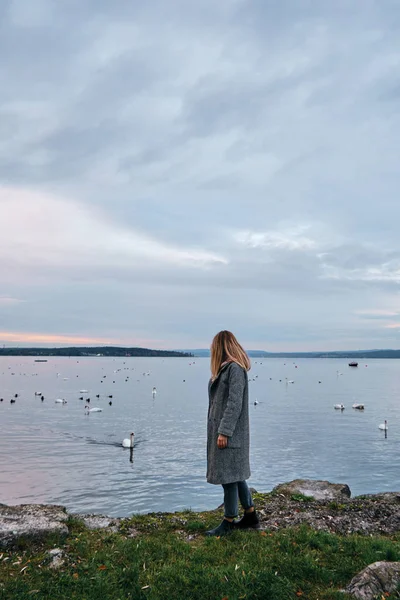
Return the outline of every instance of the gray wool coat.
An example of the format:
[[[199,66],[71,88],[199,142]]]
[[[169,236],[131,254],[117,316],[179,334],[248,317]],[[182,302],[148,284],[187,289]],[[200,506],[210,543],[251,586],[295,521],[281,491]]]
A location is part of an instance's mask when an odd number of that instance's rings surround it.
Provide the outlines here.
[[[223,367],[214,381],[210,380],[208,388],[209,394],[208,424],[207,431],[207,481],[212,484],[223,484],[246,480],[250,477],[249,450],[250,435],[249,431],[248,382],[247,371],[232,361]],[[228,443],[226,448],[220,450],[217,445],[217,440],[219,433],[228,437]]]

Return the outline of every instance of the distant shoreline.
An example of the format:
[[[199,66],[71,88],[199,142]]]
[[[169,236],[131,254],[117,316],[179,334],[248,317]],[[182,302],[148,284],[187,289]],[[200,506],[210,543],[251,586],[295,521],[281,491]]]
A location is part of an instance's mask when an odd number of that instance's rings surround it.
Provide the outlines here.
[[[151,357],[210,358],[210,351],[206,349],[176,350],[157,350],[135,347],[129,348],[125,347],[102,346],[96,347],[30,348],[14,347],[0,348],[0,356],[49,357],[120,357],[124,358],[135,357]],[[353,360],[392,359],[400,359],[400,350],[388,349],[380,350],[341,351],[319,352],[281,352],[277,353],[258,350],[249,350],[248,354],[253,359],[279,358],[289,360],[311,358]]]
[[[269,352],[258,350],[248,350],[248,355],[253,359],[266,359],[271,358],[294,359],[306,358],[353,359],[358,360],[381,359],[400,359],[400,350],[388,349],[376,350],[342,351],[327,351],[323,352],[319,351],[311,352]],[[210,354],[209,350],[203,349],[194,349],[186,351],[197,357],[209,358]],[[185,349],[181,351],[186,352]]]
[[[106,347],[77,347],[55,348],[25,348],[17,347],[15,348],[0,348],[0,356],[47,357],[118,357],[122,358],[139,357],[172,357],[189,358],[193,356],[191,353],[177,351],[161,350],[155,350],[144,348]]]

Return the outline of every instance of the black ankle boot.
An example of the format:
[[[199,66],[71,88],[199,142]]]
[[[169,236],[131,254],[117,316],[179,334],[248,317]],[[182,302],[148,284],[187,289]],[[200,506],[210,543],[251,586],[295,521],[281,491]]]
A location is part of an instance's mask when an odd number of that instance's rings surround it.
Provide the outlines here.
[[[237,522],[235,522],[235,528],[240,529],[260,529],[260,525],[258,517],[255,510],[251,512],[245,512],[243,517]]]
[[[234,522],[231,522],[225,519],[224,519],[219,526],[211,530],[205,532],[206,537],[207,536],[223,536],[227,535],[233,531],[235,527]]]

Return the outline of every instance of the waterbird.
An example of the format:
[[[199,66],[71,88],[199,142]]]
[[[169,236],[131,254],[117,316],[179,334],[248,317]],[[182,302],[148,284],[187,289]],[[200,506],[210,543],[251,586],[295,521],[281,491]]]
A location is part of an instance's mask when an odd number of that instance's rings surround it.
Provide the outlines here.
[[[42,394],[41,399],[42,403],[44,401],[44,397]]]
[[[102,409],[98,407],[95,407],[91,408],[87,405],[86,404],[85,408],[87,411],[87,413],[98,412],[102,412]]]
[[[112,401],[109,401],[109,405],[111,406],[112,405]]]
[[[18,398],[18,393],[17,393],[13,396],[16,398]]]
[[[113,395],[109,395],[108,398],[113,398]]]
[[[78,400],[84,400],[83,396],[82,396],[78,398],[80,399]]]
[[[3,398],[0,398],[0,402],[3,402]]]
[[[387,431],[388,429],[387,419],[386,421],[385,419],[384,423],[379,425],[379,429],[382,430]]]
[[[256,400],[254,401],[254,405],[258,405],[259,402]]]
[[[345,408],[343,404],[335,404],[334,407],[337,410],[344,410]]]
[[[15,399],[11,399],[10,402],[10,403],[14,403],[17,401]]]
[[[153,399],[155,397],[157,392],[156,387],[153,387],[152,392]]]
[[[134,442],[133,437],[134,439],[134,434],[133,432],[130,434],[130,438],[127,438],[123,439],[122,444],[123,447],[126,448],[133,448]]]
[[[352,408],[358,410],[364,410],[364,404],[360,404],[356,403],[352,405]]]
[[[98,394],[97,393],[96,398],[100,398],[100,394]]]
[[[61,398],[57,399],[56,398],[55,403],[63,404],[65,404],[68,402],[64,399],[59,399]]]

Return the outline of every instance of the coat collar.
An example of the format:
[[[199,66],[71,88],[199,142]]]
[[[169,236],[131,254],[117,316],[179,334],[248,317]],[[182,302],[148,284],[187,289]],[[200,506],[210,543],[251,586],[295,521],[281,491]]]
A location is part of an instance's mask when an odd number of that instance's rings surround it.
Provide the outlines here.
[[[231,361],[224,363],[220,369],[215,379],[213,381],[211,378],[210,383],[210,387],[218,380],[220,376],[232,363],[232,361]]]

